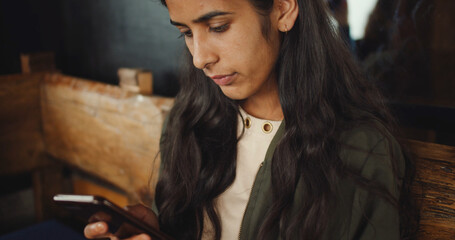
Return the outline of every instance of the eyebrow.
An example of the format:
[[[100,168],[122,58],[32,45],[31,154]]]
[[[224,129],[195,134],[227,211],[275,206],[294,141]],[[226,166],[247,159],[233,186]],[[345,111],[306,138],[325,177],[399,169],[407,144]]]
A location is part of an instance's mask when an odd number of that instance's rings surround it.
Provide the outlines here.
[[[219,16],[233,14],[232,12],[214,11],[207,13],[194,20],[192,20],[193,23],[197,23],[206,22],[211,19],[217,16]],[[171,19],[170,18],[170,23],[175,26],[186,26],[185,24],[174,21]]]

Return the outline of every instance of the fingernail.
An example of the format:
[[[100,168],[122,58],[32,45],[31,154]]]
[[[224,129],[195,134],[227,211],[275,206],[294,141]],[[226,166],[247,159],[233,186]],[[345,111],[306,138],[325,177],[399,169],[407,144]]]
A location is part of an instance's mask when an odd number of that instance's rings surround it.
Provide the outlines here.
[[[96,229],[94,230],[100,231],[104,230],[104,225],[101,223],[96,223],[94,227]]]
[[[150,240],[150,237],[144,234],[141,234],[140,236],[140,240]]]

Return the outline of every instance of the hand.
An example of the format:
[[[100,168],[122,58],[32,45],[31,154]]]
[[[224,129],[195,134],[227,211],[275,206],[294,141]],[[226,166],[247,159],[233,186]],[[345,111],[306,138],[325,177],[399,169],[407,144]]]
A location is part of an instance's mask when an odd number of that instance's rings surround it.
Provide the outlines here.
[[[107,221],[109,221],[109,217],[105,214],[101,213],[97,213],[89,219],[90,224],[87,225],[84,230],[84,234],[88,239],[101,238],[109,238],[112,240],[117,240],[121,239],[130,240],[151,240],[151,237],[144,233],[140,233],[137,229],[132,226],[128,224],[124,224],[114,233],[109,232]],[[135,217],[141,221],[155,228],[159,229],[158,219],[152,210],[142,205],[138,204],[133,206],[129,206],[125,209],[129,212]]]

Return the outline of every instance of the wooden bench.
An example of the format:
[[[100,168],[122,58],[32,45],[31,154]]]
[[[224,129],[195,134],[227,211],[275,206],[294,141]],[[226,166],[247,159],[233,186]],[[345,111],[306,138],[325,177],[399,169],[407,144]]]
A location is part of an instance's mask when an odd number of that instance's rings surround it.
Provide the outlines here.
[[[411,154],[415,160],[416,174],[414,183],[412,187],[412,192],[420,210],[420,221],[419,226],[418,239],[455,239],[455,147],[431,143],[412,140],[408,140],[407,143]]]
[[[154,169],[158,168],[160,163],[158,154],[161,129],[165,115],[173,103],[172,98],[150,97],[137,94],[132,94],[119,88],[119,87],[57,74],[47,74],[42,85],[41,100],[43,135],[46,152],[57,159],[61,159],[68,164],[107,181],[125,191],[132,202],[142,201],[148,203],[153,195],[153,186],[157,178],[157,174],[151,175]]]
[[[157,179],[157,172],[160,162],[158,151],[162,124],[165,116],[173,104],[173,99],[155,96],[145,96],[127,91],[116,86],[49,72],[0,76],[0,142],[2,149],[0,153],[0,176],[4,176],[28,172],[33,175],[34,189],[38,219],[46,219],[46,212],[52,209],[50,200],[53,194],[60,192],[71,192],[86,193],[99,192],[99,187],[90,192],[94,185],[86,186],[89,182],[108,190],[101,193],[117,193],[127,199],[116,202],[121,205],[140,202],[150,204],[154,194],[154,185]],[[64,169],[71,169],[70,174]],[[77,190],[83,188],[82,192]]]

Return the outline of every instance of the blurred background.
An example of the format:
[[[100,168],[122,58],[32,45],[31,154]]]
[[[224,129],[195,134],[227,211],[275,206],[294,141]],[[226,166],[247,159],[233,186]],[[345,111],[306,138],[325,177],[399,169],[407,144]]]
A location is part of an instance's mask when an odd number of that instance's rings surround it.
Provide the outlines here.
[[[0,236],[49,219],[67,219],[48,199],[57,192],[106,195],[120,205],[138,202],[149,203],[153,192],[149,183],[155,180],[150,174],[154,168],[162,119],[172,105],[172,98],[178,91],[177,72],[184,43],[176,29],[170,25],[167,10],[156,0],[46,0],[42,1],[22,0],[0,0],[0,232]],[[366,73],[369,81],[373,81],[384,92],[406,138],[446,145],[455,146],[455,17],[455,0],[326,0],[340,33]]]
[[[98,0],[94,1],[54,0],[36,1],[28,0],[8,1],[2,0],[0,5],[1,11],[1,28],[0,47],[1,57],[0,74],[21,73],[21,65],[19,56],[21,53],[54,52],[56,67],[65,74],[87,78],[111,84],[118,84],[117,69],[121,67],[146,68],[153,71],[156,85],[156,94],[171,96],[175,95],[178,89],[175,73],[178,63],[178,58],[183,46],[178,38],[180,34],[176,28],[170,25],[167,10],[156,0],[135,0],[131,2],[120,0]]]

